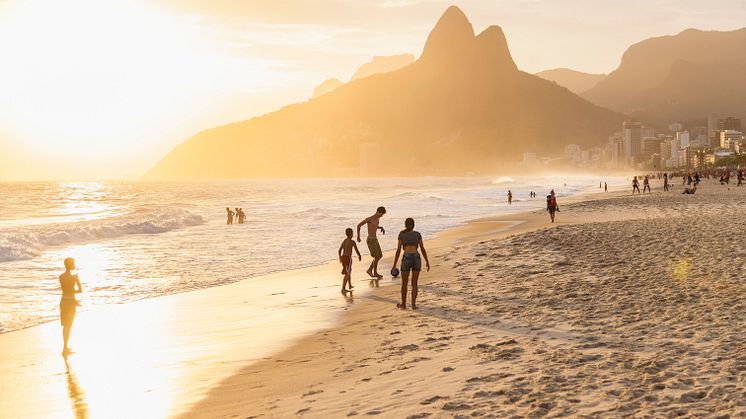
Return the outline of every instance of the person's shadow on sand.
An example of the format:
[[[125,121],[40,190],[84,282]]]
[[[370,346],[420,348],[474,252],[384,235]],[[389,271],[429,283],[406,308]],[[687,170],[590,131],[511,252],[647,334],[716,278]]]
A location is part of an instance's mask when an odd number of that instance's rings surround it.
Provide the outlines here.
[[[70,400],[75,419],[86,419],[89,417],[88,410],[88,406],[85,400],[85,393],[80,386],[75,375],[71,370],[67,357],[64,357],[66,380],[67,378],[68,396]]]

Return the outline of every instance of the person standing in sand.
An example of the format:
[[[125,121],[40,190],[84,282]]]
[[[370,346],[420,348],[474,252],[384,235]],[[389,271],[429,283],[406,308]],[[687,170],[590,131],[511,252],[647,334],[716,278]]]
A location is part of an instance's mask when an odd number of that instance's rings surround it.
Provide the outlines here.
[[[353,240],[353,232],[352,228],[347,228],[345,231],[346,237],[341,244],[338,251],[339,260],[342,265],[342,276],[344,274],[341,293],[342,292],[343,294],[348,291],[352,291],[351,277],[352,259],[352,252],[353,248],[357,255],[360,262],[361,260],[361,255],[356,244]],[[349,287],[349,289],[345,288],[346,283]]]
[[[229,207],[226,207],[227,217],[227,225],[231,225],[233,224],[234,214]]]
[[[512,196],[513,196],[511,191],[509,190],[508,189],[507,198],[508,204],[511,205],[512,203]]]
[[[643,193],[642,191],[643,195],[647,189],[648,194],[649,193],[651,193],[651,190],[648,176],[645,176],[643,180]]]
[[[669,191],[669,185],[668,174],[666,173],[665,172],[663,176],[664,186],[664,192],[665,192]]]
[[[383,276],[379,274],[377,270],[378,264],[383,255],[377,236],[377,231],[380,230],[385,235],[385,229],[379,225],[381,217],[386,214],[386,209],[382,206],[377,208],[376,213],[360,222],[357,226],[357,241],[361,243],[360,232],[362,225],[367,225],[368,235],[366,241],[370,254],[373,259],[370,266],[366,272],[367,272],[370,277],[381,279]]]
[[[551,222],[554,223],[555,221],[555,214],[558,210],[558,206],[555,195],[550,194],[546,196],[547,208],[548,213],[549,211]]]
[[[606,182],[604,182],[604,191],[607,192],[608,192],[608,187]]]
[[[410,271],[412,275],[412,287],[411,306],[413,310],[417,309],[416,301],[418,293],[418,281],[422,266],[421,259],[418,248],[422,250],[422,257],[424,257],[427,271],[430,271],[430,266],[428,256],[423,243],[421,234],[414,230],[415,222],[413,218],[407,218],[405,221],[405,229],[399,233],[397,249],[393,263],[392,270],[394,270],[401,254],[402,250],[405,250],[402,257],[401,268],[402,281],[401,288],[401,303],[397,303],[397,308],[406,309],[406,300]]]
[[[62,292],[60,303],[60,322],[63,329],[63,348],[62,355],[66,356],[72,353],[71,349],[69,348],[68,343],[77,307],[79,304],[74,295],[82,292],[82,287],[77,273],[72,272],[76,270],[74,258],[66,258],[64,261],[65,272],[59,276],[59,280]]]
[[[632,193],[634,196],[635,192],[636,190],[638,194],[640,194],[639,181],[636,175],[634,178],[632,182],[633,189]]]

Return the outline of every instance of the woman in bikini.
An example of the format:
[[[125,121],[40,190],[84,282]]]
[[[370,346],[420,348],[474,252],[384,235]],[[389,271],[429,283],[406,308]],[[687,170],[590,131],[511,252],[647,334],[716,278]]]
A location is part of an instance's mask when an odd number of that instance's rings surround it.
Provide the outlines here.
[[[405,229],[400,232],[398,238],[398,245],[393,264],[392,271],[396,266],[403,249],[404,251],[402,258],[401,267],[402,283],[401,288],[401,303],[397,303],[397,307],[401,309],[406,309],[406,298],[410,271],[412,274],[412,309],[417,309],[416,300],[418,292],[418,280],[422,265],[418,247],[422,252],[422,257],[424,257],[427,271],[431,270],[426,250],[423,244],[421,233],[414,231],[415,222],[413,218],[407,218],[405,221]]]

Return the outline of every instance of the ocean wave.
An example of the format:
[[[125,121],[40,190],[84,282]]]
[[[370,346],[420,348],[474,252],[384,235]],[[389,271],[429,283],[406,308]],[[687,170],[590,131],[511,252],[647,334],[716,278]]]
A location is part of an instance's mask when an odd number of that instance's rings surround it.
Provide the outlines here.
[[[512,177],[506,176],[501,176],[496,179],[494,179],[491,183],[496,185],[498,184],[515,183],[515,181]]]
[[[387,201],[394,201],[404,199],[416,199],[423,200],[431,202],[443,202],[447,201],[447,199],[437,195],[431,194],[427,194],[416,192],[403,192],[386,198]]]
[[[157,234],[204,223],[202,216],[193,213],[184,209],[169,207],[161,208],[142,208],[124,215],[86,222],[63,223],[40,225],[22,229],[0,230],[0,262],[31,259],[48,247],[77,243],[83,243],[98,240],[116,238],[128,235],[141,234]]]

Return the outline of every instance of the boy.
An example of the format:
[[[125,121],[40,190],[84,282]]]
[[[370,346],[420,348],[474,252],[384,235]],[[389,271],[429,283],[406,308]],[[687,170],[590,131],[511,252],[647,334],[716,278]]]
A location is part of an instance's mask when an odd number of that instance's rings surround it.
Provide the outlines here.
[[[342,269],[341,274],[344,275],[341,292],[344,293],[348,291],[352,291],[351,277],[352,257],[352,250],[354,249],[357,254],[359,261],[361,261],[361,255],[353,238],[353,229],[348,227],[345,231],[346,237],[341,244],[338,251],[340,263],[342,264]],[[349,289],[344,288],[347,283],[349,285]]]

